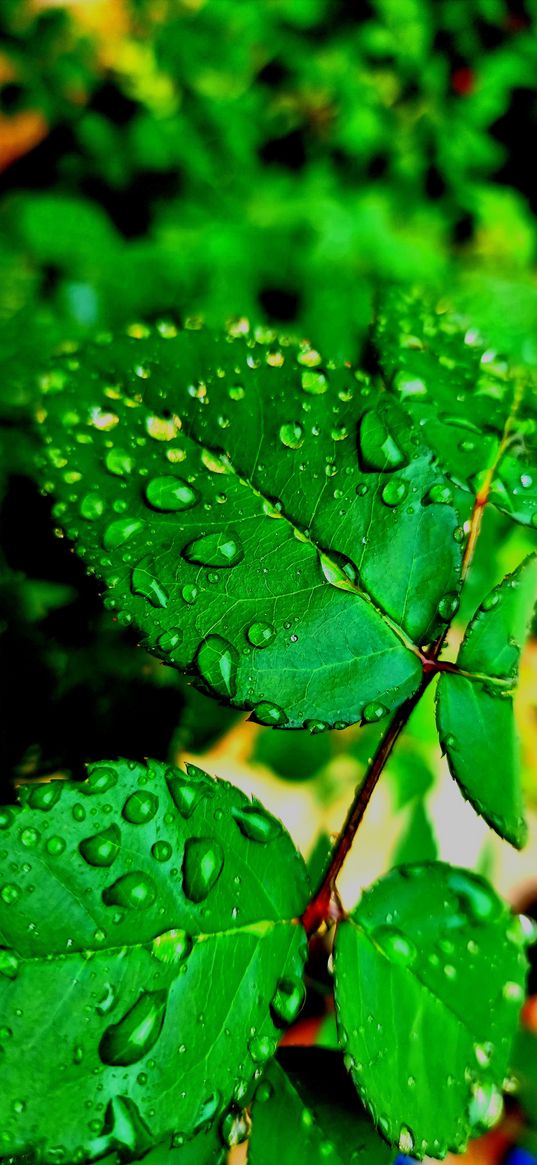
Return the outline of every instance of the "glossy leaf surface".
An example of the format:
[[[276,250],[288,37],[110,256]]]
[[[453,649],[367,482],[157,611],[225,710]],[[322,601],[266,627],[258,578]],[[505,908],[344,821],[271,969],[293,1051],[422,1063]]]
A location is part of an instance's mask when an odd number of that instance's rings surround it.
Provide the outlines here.
[[[476,494],[485,493],[490,501],[516,521],[529,525],[537,526],[537,387],[534,374],[528,369],[511,368],[501,354],[489,347],[467,319],[449,312],[445,304],[424,304],[421,292],[394,292],[386,295],[376,328],[376,348],[380,365],[390,390],[416,425],[420,426],[427,442],[437,453],[440,464],[455,483]]]
[[[67,1160],[93,1160],[113,1151],[138,1156],[157,1143],[184,1145],[197,1133],[219,1127],[231,1107],[245,1102],[254,1073],[273,1055],[281,1028],[292,1019],[291,997],[301,1004],[305,936],[296,920],[303,908],[307,892],[305,867],[280,823],[225,782],[216,782],[192,765],[186,774],[150,760],[147,765],[121,761],[92,765],[86,784],[54,782],[21,789],[22,807],[3,810],[0,906],[0,998],[4,1038],[1,1141],[3,1155],[22,1153],[38,1145],[48,1152],[61,1145]]]
[[[336,1165],[355,1165],[360,1161],[378,1165],[387,1165],[394,1154],[376,1131],[369,1116],[359,1102],[340,1053],[316,1048],[287,1048],[281,1050],[269,1067],[257,1089],[252,1112],[252,1130],[248,1153],[248,1165],[272,1165],[276,1160],[282,1165],[320,1165],[327,1160]]]
[[[209,693],[250,710],[261,723],[278,727],[335,726],[382,717],[418,688],[422,670],[415,644],[428,642],[457,609],[462,530],[445,480],[400,405],[346,365],[321,364],[319,352],[264,333],[249,337],[134,325],[126,337],[110,338],[60,362],[44,379],[45,485],[57,496],[56,517],[108,589],[106,604],[144,633],[146,645],[168,662],[188,672]]]
[[[518,742],[514,717],[512,688],[516,685],[519,659],[526,631],[537,596],[537,557],[532,555],[485,598],[468,627],[457,661],[461,669],[474,677],[444,673],[440,678],[437,695],[437,720],[440,737],[452,773],[467,798],[494,829],[518,848],[525,844],[527,830],[524,819]]]
[[[358,1091],[385,1136],[408,1155],[444,1157],[449,1148],[459,1152],[469,1139],[493,1125],[502,1111],[501,1087],[508,1068],[511,1046],[524,993],[527,964],[524,930],[488,884],[470,872],[437,862],[398,867],[367,891],[352,916],[338,927],[335,951],[335,987],[340,1033]]]

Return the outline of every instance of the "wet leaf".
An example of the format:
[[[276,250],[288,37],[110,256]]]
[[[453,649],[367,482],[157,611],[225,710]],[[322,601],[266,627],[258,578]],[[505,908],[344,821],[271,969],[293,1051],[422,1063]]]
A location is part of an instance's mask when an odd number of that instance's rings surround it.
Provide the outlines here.
[[[477,1136],[495,1124],[502,1111],[501,1089],[507,1070],[527,975],[526,937],[523,925],[509,911],[489,885],[471,872],[439,863],[399,866],[367,891],[349,919],[338,926],[335,950],[335,987],[340,1035],[358,1091],[384,1135],[406,1155],[442,1157],[449,1151],[461,1152],[470,1136]]]
[[[440,678],[437,693],[437,722],[441,742],[446,753],[451,772],[474,807],[500,835],[519,848],[524,845],[527,832],[523,812],[519,749],[513,707],[513,689],[516,684],[520,654],[537,595],[537,556],[531,555],[485,598],[469,625],[456,662],[468,676],[444,673]]]
[[[201,1131],[217,1130],[229,1111],[247,1102],[254,1076],[274,1053],[281,1029],[292,1019],[291,995],[301,1007],[305,935],[297,920],[304,906],[307,892],[305,867],[280,823],[227,783],[215,781],[191,764],[185,773],[151,760],[146,764],[124,761],[93,764],[85,784],[55,781],[21,788],[21,805],[2,811],[0,898],[0,1005],[2,1013],[4,1085],[0,1102],[2,1155],[18,1155],[38,1146],[46,1152],[62,1145],[66,1159],[92,1160],[113,1152],[139,1157],[153,1145],[181,1146]],[[283,996],[289,1005],[284,1019]]]
[[[367,1113],[359,1103],[340,1053],[314,1048],[286,1048],[281,1050],[264,1075],[256,1091],[252,1112],[252,1130],[248,1152],[248,1165],[272,1165],[277,1160],[283,1165],[295,1165],[306,1161],[313,1165],[320,1165],[328,1159],[335,1165],[356,1165],[358,1161],[370,1162],[374,1165],[387,1165],[393,1155],[389,1147],[377,1133]]]
[[[339,726],[389,713],[417,689],[423,669],[415,646],[429,641],[456,609],[461,556],[460,521],[445,480],[401,406],[374,387],[368,376],[345,365],[322,364],[319,352],[266,332],[243,336],[136,324],[123,335],[61,358],[43,380],[44,482],[56,497],[55,515],[95,573],[106,582],[108,607],[143,632],[145,645],[214,696],[250,710],[259,722],[277,727]]]

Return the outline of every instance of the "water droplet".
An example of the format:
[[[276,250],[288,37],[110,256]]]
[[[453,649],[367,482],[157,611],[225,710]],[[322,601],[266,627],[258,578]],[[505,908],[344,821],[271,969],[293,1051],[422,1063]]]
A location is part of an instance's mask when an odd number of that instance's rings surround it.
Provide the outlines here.
[[[83,518],[90,521],[94,521],[101,517],[105,508],[105,501],[96,493],[88,493],[83,498],[80,505],[80,513]]]
[[[37,844],[40,839],[40,834],[36,829],[29,827],[21,831],[20,839],[22,844],[25,848],[32,848]]]
[[[196,656],[196,662],[200,675],[210,689],[219,695],[230,698],[235,696],[237,688],[237,676],[238,652],[228,641],[217,635],[210,635],[201,643]]]
[[[400,504],[406,498],[408,491],[408,483],[402,479],[392,478],[384,486],[381,493],[382,500],[386,505],[394,507]]]
[[[189,838],[186,843],[182,866],[184,891],[187,898],[196,903],[203,901],[218,881],[224,864],[224,853],[221,845],[217,840],[206,837]]]
[[[198,491],[180,477],[168,475],[154,478],[149,481],[145,491],[147,500],[153,508],[162,511],[174,512],[188,510],[198,503],[200,496]]]
[[[171,858],[173,851],[171,844],[164,840],[156,841],[151,848],[151,854],[154,859],[159,862],[166,862]]]
[[[241,562],[244,556],[243,548],[238,535],[228,531],[208,534],[199,537],[188,543],[181,552],[182,556],[190,563],[219,568],[231,568]]]
[[[352,561],[344,555],[332,550],[329,555],[319,551],[319,560],[323,574],[327,582],[331,585],[340,589],[352,591],[356,591],[358,580],[358,570]]]
[[[501,603],[502,597],[501,593],[498,591],[493,591],[484,598],[481,604],[481,609],[486,612],[494,609]]]
[[[388,710],[385,705],[379,702],[371,701],[362,708],[362,720],[366,723],[370,723],[378,721],[388,714]]]
[[[154,562],[147,556],[140,561],[133,569],[131,575],[131,589],[134,595],[140,595],[149,601],[154,608],[166,608],[169,596],[166,590],[159,581]]]
[[[447,592],[440,600],[438,604],[438,614],[442,621],[449,622],[450,620],[458,610],[460,601],[458,595],[454,592]]]
[[[486,1131],[494,1126],[501,1117],[503,1109],[503,1100],[500,1092],[491,1080],[481,1084],[475,1085],[472,1091],[468,1115],[470,1124],[474,1134]]]
[[[57,803],[63,791],[63,783],[60,781],[53,781],[34,785],[31,789],[28,796],[28,805],[33,809],[37,809],[46,812],[50,811]]]
[[[502,905],[491,887],[467,871],[451,869],[448,875],[448,885],[457,898],[462,910],[474,923],[479,924],[491,922],[498,918],[502,912]]]
[[[66,845],[65,839],[58,835],[56,835],[49,838],[46,845],[47,851],[51,856],[59,856],[65,851]]]
[[[251,1056],[255,1063],[261,1064],[265,1063],[274,1056],[277,1046],[277,1041],[274,1037],[267,1035],[261,1035],[253,1038],[249,1044],[249,1051]]]
[[[103,994],[96,1005],[96,1012],[101,1016],[108,1014],[113,1008],[117,1000],[117,992],[115,987],[110,983],[105,983]]]
[[[202,1128],[212,1123],[222,1104],[222,1095],[217,1089],[201,1103],[193,1128],[193,1132],[197,1132]]]
[[[432,503],[441,504],[451,504],[453,500],[453,492],[449,485],[442,483],[435,483],[430,489],[427,496],[427,500]]]
[[[276,992],[271,1003],[271,1011],[277,1023],[281,1022],[284,1026],[293,1023],[302,1008],[306,994],[305,985],[301,979],[284,978],[278,982]]]
[[[156,814],[158,807],[158,799],[153,793],[143,790],[136,790],[127,799],[122,810],[122,815],[126,821],[135,824],[142,824],[151,820]]]
[[[242,400],[245,395],[245,391],[242,385],[237,384],[232,386],[228,390],[228,394],[231,400],[236,401]]]
[[[301,375],[301,382],[302,388],[307,394],[316,396],[326,393],[328,386],[327,376],[321,370],[310,368],[306,368]]]
[[[100,794],[108,791],[117,784],[117,774],[112,768],[96,765],[89,768],[87,781],[81,787],[81,792],[87,796]],[[85,811],[81,816],[77,816],[76,820],[83,820],[85,816]],[[73,817],[74,815],[74,806],[73,811]]]
[[[166,964],[171,964],[176,965],[185,961],[190,954],[193,946],[193,941],[190,935],[185,931],[181,929],[173,929],[158,936],[153,940],[152,947],[152,954],[160,961]]]
[[[253,710],[253,714],[258,722],[264,725],[272,726],[276,727],[285,725],[288,721],[288,717],[282,708],[275,704],[269,701],[263,700],[256,704]]]
[[[519,984],[513,981],[507,981],[502,988],[502,994],[504,999],[510,1002],[521,1004],[525,995],[523,987]]]
[[[283,827],[279,821],[267,813],[261,806],[253,805],[242,808],[232,808],[232,815],[244,836],[253,841],[263,844],[270,842],[280,835]]]
[[[249,627],[247,631],[247,637],[250,643],[255,647],[260,649],[270,645],[276,634],[276,630],[272,624],[265,622],[254,622]]]
[[[166,778],[168,788],[173,801],[179,813],[185,819],[189,819],[200,802],[205,797],[211,793],[209,789],[201,783],[194,783],[181,776],[171,775]]]
[[[183,601],[190,605],[194,605],[196,601],[198,593],[198,588],[193,584],[187,584],[182,588],[181,595]]]
[[[307,719],[304,724],[305,729],[309,731],[311,735],[316,735],[327,731],[328,725],[324,721],[313,719]]]
[[[360,423],[358,448],[363,468],[370,471],[392,471],[406,465],[408,460],[391,432],[386,411],[370,410],[363,415]]]
[[[110,551],[118,548],[123,545],[132,537],[144,528],[144,522],[139,519],[127,517],[115,520],[106,526],[103,536],[103,545],[106,550]]]
[[[230,1149],[237,1145],[244,1143],[248,1138],[250,1131],[250,1122],[246,1113],[233,1104],[224,1115],[220,1124],[220,1135],[225,1146]]]
[[[400,1152],[406,1155],[411,1155],[415,1146],[414,1136],[410,1129],[406,1126],[402,1124],[399,1134],[398,1145]]]
[[[168,655],[175,650],[181,643],[183,639],[183,632],[177,628],[171,628],[164,632],[158,637],[157,644],[161,651]]]
[[[493,1043],[488,1042],[484,1043],[474,1043],[474,1052],[478,1065],[482,1068],[486,1068],[490,1066],[491,1061],[494,1050]]]
[[[0,948],[0,974],[9,979],[13,980],[17,978],[19,967],[19,962],[17,957],[12,950],[5,948]]]
[[[285,447],[294,450],[300,449],[303,444],[304,435],[302,426],[297,423],[286,423],[281,425],[279,432],[279,436],[282,443]]]
[[[391,962],[404,966],[410,965],[415,961],[417,954],[417,949],[412,939],[393,926],[386,925],[377,927],[371,935],[375,943]]]
[[[157,900],[156,886],[148,876],[138,871],[132,871],[123,875],[112,884],[103,890],[102,897],[106,905],[114,905],[131,909],[147,909]]]
[[[113,448],[106,453],[105,464],[108,471],[115,476],[129,476],[134,467],[134,459],[125,449]]]
[[[88,864],[94,867],[110,867],[118,856],[121,844],[121,838],[118,826],[114,823],[104,830],[80,842],[79,847],[80,854]]]
[[[273,1097],[273,1088],[269,1081],[262,1080],[258,1086],[255,1095],[256,1102],[261,1103],[266,1103]]]

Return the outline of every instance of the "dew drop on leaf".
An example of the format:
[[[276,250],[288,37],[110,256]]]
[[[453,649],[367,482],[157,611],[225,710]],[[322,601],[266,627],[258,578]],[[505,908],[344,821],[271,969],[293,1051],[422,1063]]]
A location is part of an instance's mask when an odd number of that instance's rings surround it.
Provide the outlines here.
[[[242,808],[232,808],[232,815],[244,836],[253,841],[263,844],[270,842],[282,833],[282,825],[277,819],[271,816],[261,807],[253,805]]]
[[[192,1131],[196,1132],[212,1123],[222,1104],[222,1095],[218,1090],[214,1090],[201,1104],[197,1114]]]
[[[133,871],[123,875],[112,884],[103,890],[102,897],[106,905],[114,905],[131,909],[147,909],[156,901],[157,891],[154,882],[142,872]]]
[[[400,1129],[398,1144],[400,1152],[406,1155],[411,1155],[415,1146],[414,1136],[408,1126],[402,1125]]]
[[[470,874],[460,870],[451,869],[447,879],[449,887],[456,897],[463,912],[476,924],[490,923],[499,917],[502,911],[502,904],[490,887],[483,881],[472,878]]]
[[[151,854],[154,859],[159,862],[166,862],[171,858],[173,851],[171,844],[164,840],[159,840],[152,845]]]
[[[367,723],[375,722],[383,718],[388,712],[386,706],[379,702],[373,701],[367,703],[362,710],[362,720]]]
[[[326,375],[320,370],[311,367],[304,370],[301,375],[301,383],[303,391],[310,395],[323,395],[328,390],[328,383]]]
[[[189,563],[220,568],[231,568],[241,562],[244,556],[244,551],[238,535],[227,532],[219,532],[200,536],[187,544],[180,553]]]
[[[169,596],[166,590],[159,581],[155,563],[147,556],[140,561],[133,569],[131,575],[131,589],[133,594],[143,596],[154,608],[166,608]]]
[[[415,961],[418,951],[413,941],[398,929],[390,925],[383,925],[374,929],[372,936],[374,942],[392,963],[403,966],[411,965]]]
[[[273,625],[269,623],[260,621],[252,623],[247,630],[247,637],[252,646],[260,649],[269,645],[276,635],[276,631]]]
[[[151,792],[144,790],[136,790],[127,799],[122,810],[122,815],[126,821],[135,824],[142,824],[151,820],[156,814],[158,807],[158,798]]]
[[[156,937],[152,944],[152,953],[161,963],[177,965],[186,960],[190,954],[193,946],[192,937],[185,931],[181,929],[172,929]]]
[[[250,1130],[250,1122],[248,1119],[247,1114],[235,1105],[232,1105],[222,1118],[220,1125],[220,1135],[224,1145],[230,1149],[237,1145],[244,1143],[248,1138]]]
[[[194,605],[198,595],[198,588],[193,584],[186,584],[181,591],[181,596],[184,602],[190,605]]]
[[[217,635],[210,635],[201,643],[196,656],[196,663],[201,677],[212,691],[224,697],[233,698],[236,693],[236,683],[238,659],[238,652],[227,640]]]
[[[173,801],[180,815],[185,819],[189,819],[192,815],[197,806],[204,797],[208,795],[208,791],[202,784],[194,784],[182,777],[173,775],[166,778],[169,791]]]
[[[303,443],[304,435],[302,426],[297,423],[283,423],[279,430],[279,436],[282,443],[285,447],[294,450],[300,449]]]
[[[217,840],[206,837],[190,838],[186,841],[182,867],[184,892],[187,898],[196,903],[203,901],[216,884],[221,874],[224,863],[224,853],[221,845]]]
[[[407,482],[401,479],[393,478],[385,484],[381,492],[382,501],[389,506],[394,507],[400,504],[406,498],[408,491],[408,486]]]
[[[118,826],[114,823],[106,829],[91,836],[80,842],[79,851],[86,863],[94,867],[110,867],[117,857],[121,844],[120,832]]]
[[[106,469],[112,474],[116,476],[129,476],[134,467],[134,459],[126,450],[118,448],[113,448],[107,452],[105,460]]]
[[[468,1113],[468,1118],[474,1135],[484,1132],[493,1127],[501,1117],[503,1109],[503,1100],[500,1092],[491,1080],[474,1085]]]
[[[80,504],[80,515],[88,521],[94,521],[101,517],[105,508],[104,500],[96,493],[90,493],[84,496]]]
[[[114,520],[107,525],[104,531],[103,538],[103,545],[105,549],[109,551],[117,549],[123,545],[132,537],[143,529],[144,524],[142,520],[128,517]]]
[[[392,471],[402,467],[407,463],[407,459],[390,430],[385,414],[372,410],[368,410],[363,415],[360,422],[358,440],[358,447],[360,459],[363,469],[367,471]]]
[[[188,510],[198,503],[200,496],[199,492],[188,483],[181,478],[169,475],[154,478],[149,481],[146,488],[146,499],[153,508],[166,512],[174,512]]]
[[[262,724],[275,727],[282,726],[287,723],[288,717],[282,708],[275,704],[269,701],[264,700],[257,703],[253,711],[256,720]]]
[[[271,1011],[276,1022],[281,1023],[285,1026],[293,1023],[302,1008],[306,996],[305,985],[301,979],[285,978],[278,982],[276,991],[271,1003]]]
[[[168,655],[178,647],[183,639],[183,632],[177,628],[170,628],[158,637],[157,644],[161,651]]]
[[[62,793],[62,781],[52,781],[35,785],[31,790],[28,797],[28,803],[31,808],[40,810],[48,813],[57,803]]]
[[[453,492],[449,485],[441,483],[437,483],[432,486],[427,496],[427,500],[432,503],[441,504],[451,504],[453,500]]]
[[[449,592],[442,597],[438,604],[438,613],[443,622],[448,622],[457,611],[459,607],[459,596],[454,592]]]
[[[267,1035],[261,1035],[253,1038],[249,1044],[249,1051],[251,1056],[255,1063],[263,1064],[273,1057],[275,1053],[277,1045],[277,1041],[274,1037]]]
[[[12,980],[16,979],[19,969],[19,960],[12,950],[5,948],[0,948],[0,975]]]
[[[167,999],[167,991],[144,992],[119,1022],[106,1028],[99,1045],[99,1055],[104,1064],[116,1066],[127,1066],[137,1062],[153,1048],[160,1034],[164,1022]]]
[[[117,773],[111,768],[97,765],[91,768],[88,774],[88,779],[81,787],[81,792],[86,796],[97,795],[108,791],[117,784]],[[75,819],[79,820],[83,820],[85,815],[83,811],[82,816],[78,815]],[[75,816],[74,810],[76,806],[73,809],[73,816]]]

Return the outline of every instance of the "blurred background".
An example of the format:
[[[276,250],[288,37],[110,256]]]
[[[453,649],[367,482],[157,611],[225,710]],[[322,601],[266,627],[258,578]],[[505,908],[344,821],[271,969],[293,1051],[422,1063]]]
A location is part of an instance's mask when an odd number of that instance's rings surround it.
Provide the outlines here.
[[[0,767],[3,799],[11,799],[16,782],[60,773],[81,778],[85,761],[110,756],[194,757],[211,772],[230,778],[282,817],[317,877],[375,744],[375,726],[315,737],[260,728],[196,692],[181,677],[138,649],[135,636],[103,610],[97,587],[62,539],[34,477],[34,415],[40,369],[57,346],[140,319],[201,317],[216,327],[235,317],[307,338],[334,357],[360,362],[379,289],[389,283],[427,285],[470,316],[496,348],[518,364],[537,365],[537,165],[537,0],[190,0],[1,0],[0,19],[0,634],[2,701]],[[524,657],[518,711],[530,831],[530,844],[520,855],[489,833],[453,785],[435,739],[431,702],[419,706],[368,811],[367,824],[344,873],[341,893],[349,906],[369,882],[394,862],[439,856],[486,873],[515,906],[537,916],[537,641],[531,639]],[[535,994],[526,1007],[515,1067],[517,1083],[501,1130],[475,1144],[474,1158],[537,1160],[537,999]],[[454,640],[483,596],[530,548],[530,535],[490,508],[454,633]],[[333,1041],[325,951],[320,951],[302,1024],[291,1039]]]

